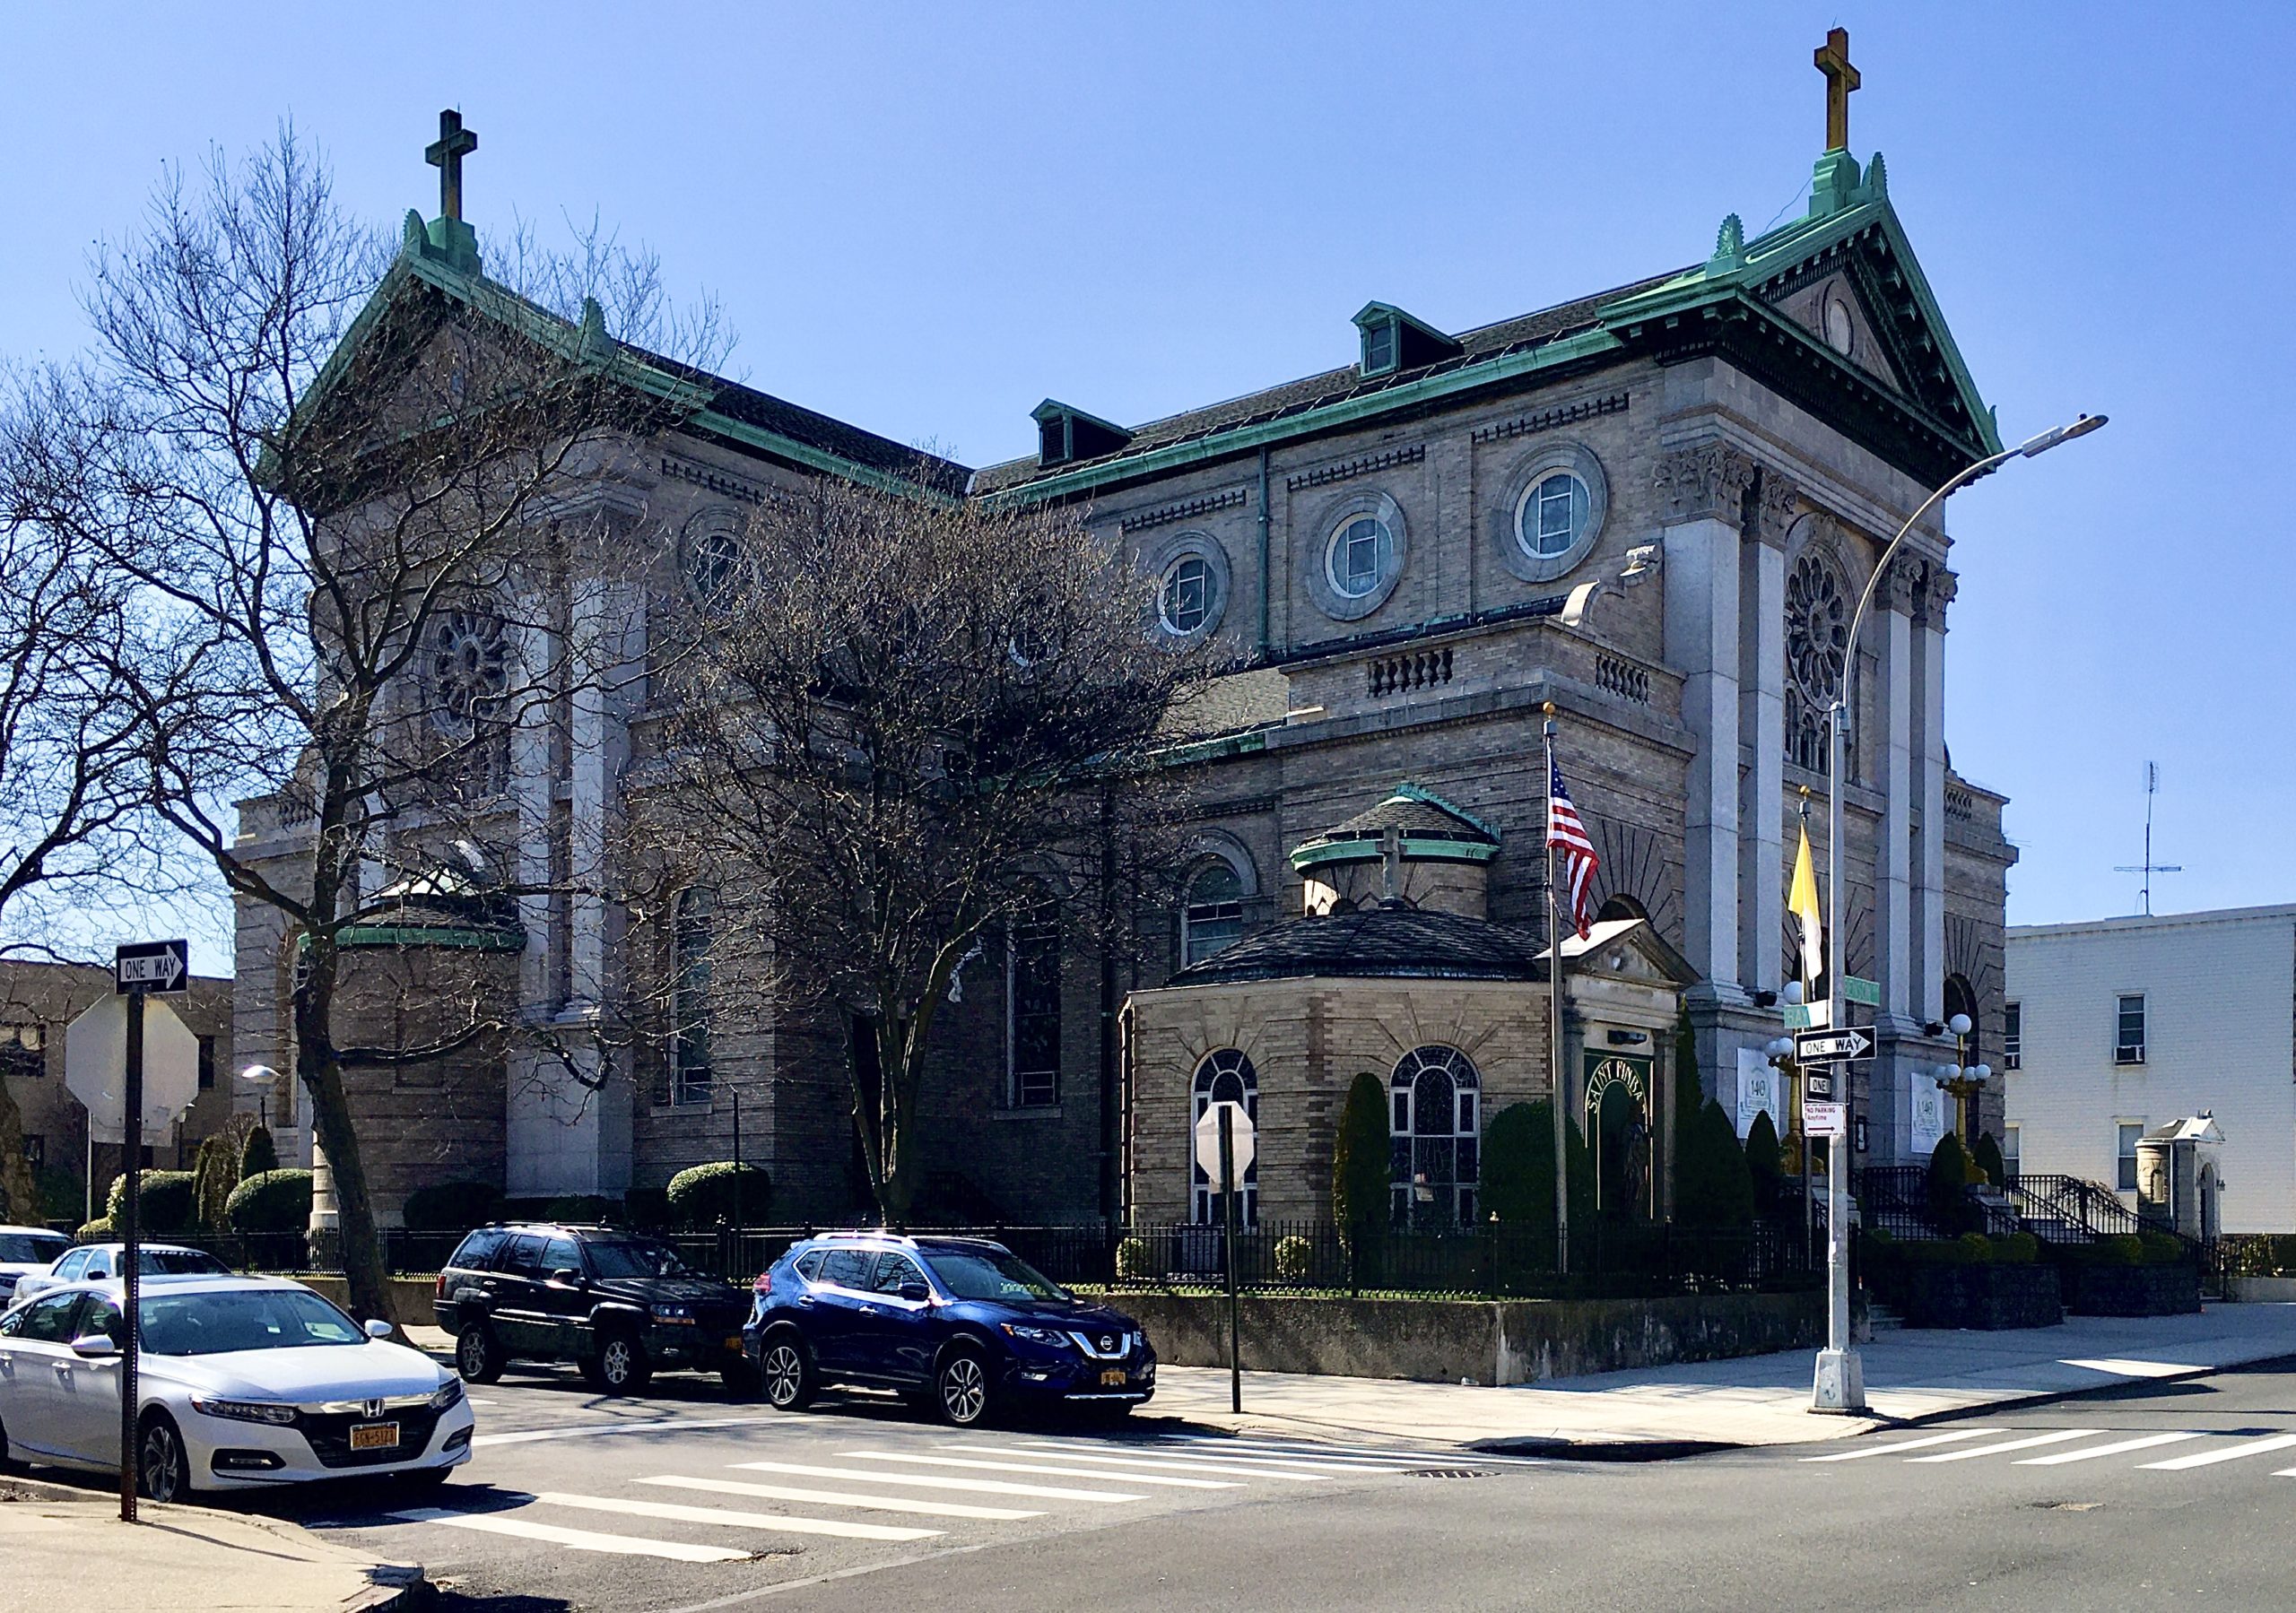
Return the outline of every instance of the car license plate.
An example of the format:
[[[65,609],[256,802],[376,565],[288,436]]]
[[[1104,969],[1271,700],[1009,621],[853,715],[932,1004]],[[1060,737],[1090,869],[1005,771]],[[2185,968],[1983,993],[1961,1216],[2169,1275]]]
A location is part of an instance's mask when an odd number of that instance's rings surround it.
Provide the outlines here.
[[[1121,1387],[1126,1383],[1126,1373],[1121,1368],[1104,1369],[1100,1377],[1101,1385],[1109,1387]]]
[[[725,1337],[723,1347],[726,1350],[737,1354],[743,1352],[744,1343],[742,1337],[737,1334]]]
[[[350,1430],[350,1449],[358,1451],[396,1448],[400,1444],[399,1425],[390,1422],[356,1425]]]

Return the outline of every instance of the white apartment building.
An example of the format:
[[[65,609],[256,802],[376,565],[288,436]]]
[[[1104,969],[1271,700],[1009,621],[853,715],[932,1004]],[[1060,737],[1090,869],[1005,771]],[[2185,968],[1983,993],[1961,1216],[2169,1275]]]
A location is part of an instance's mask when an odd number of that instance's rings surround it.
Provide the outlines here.
[[[2116,1187],[2135,1205],[2139,1138],[2189,1116],[2211,1111],[2222,1132],[2221,1224],[2226,1232],[2296,1231],[2296,905],[2009,928],[2005,946],[2005,1034],[2000,1059],[2005,1094],[2005,1149],[2023,1173],[2063,1173]]]

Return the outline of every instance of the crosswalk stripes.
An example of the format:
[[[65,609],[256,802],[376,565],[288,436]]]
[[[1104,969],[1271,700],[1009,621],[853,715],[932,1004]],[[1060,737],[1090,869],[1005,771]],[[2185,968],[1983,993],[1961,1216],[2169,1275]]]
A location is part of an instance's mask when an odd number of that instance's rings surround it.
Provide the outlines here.
[[[1360,1445],[1330,1444],[1302,1440],[1283,1441],[1245,1436],[1192,1435],[1178,1437],[1159,1447],[1181,1446],[1224,1452],[1249,1461],[1247,1453],[1262,1453],[1270,1457],[1289,1457],[1323,1466],[1347,1468],[1415,1463],[1456,1466],[1470,1461],[1478,1466],[1535,1467],[1552,1465],[1550,1459],[1509,1456],[1458,1448],[1434,1451]]]
[[[761,1547],[654,1537],[558,1521],[567,1513],[691,1526],[727,1537],[800,1535],[891,1545],[941,1539],[958,1524],[1013,1522],[1041,1518],[1062,1502],[1100,1508],[1205,1492],[1236,1493],[1254,1484],[1288,1487],[1399,1476],[1413,1461],[1453,1466],[1492,1460],[1467,1453],[1405,1452],[1287,1440],[1189,1439],[1167,1437],[1101,1441],[1029,1436],[995,1444],[951,1439],[915,1447],[865,1446],[839,1449],[828,1461],[741,1461],[726,1464],[734,1476],[653,1473],[629,1481],[657,1492],[651,1496],[552,1490],[496,1496],[510,1505],[466,1511],[438,1506],[392,1511],[389,1519],[518,1539],[563,1549],[705,1565],[747,1560]],[[1544,1465],[1514,1459],[1496,1459],[1506,1466]]]
[[[1985,1431],[1966,1429],[1886,1444],[1864,1447],[1799,1459],[1804,1462],[1828,1463],[1855,1461],[1926,1448],[1978,1437]]]
[[[2052,1466],[2066,1464],[2147,1449],[2201,1437],[2199,1434],[2189,1432],[2174,1432],[2142,1436],[2066,1453],[2057,1453],[2045,1456],[2020,1459],[2016,1465]]]
[[[2066,1429],[1970,1448],[1965,1448],[1909,1459],[1909,1464],[1943,1463],[1970,1460],[2086,1437],[2103,1432],[2097,1429]]]
[[[2248,1440],[2231,1446],[2156,1462],[2140,1464],[2146,1469],[2175,1471],[2185,1470],[2296,1446],[2296,1433]]]

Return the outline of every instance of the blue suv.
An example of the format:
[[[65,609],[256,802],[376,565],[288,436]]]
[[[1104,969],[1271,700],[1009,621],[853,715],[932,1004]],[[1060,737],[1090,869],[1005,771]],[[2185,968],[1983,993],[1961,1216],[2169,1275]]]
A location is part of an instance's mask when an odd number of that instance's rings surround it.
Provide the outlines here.
[[[798,1410],[829,1383],[895,1389],[953,1426],[968,1428],[1023,1404],[1066,1404],[1121,1414],[1153,1394],[1156,1358],[1137,1322],[1119,1313],[1074,1297],[997,1243],[985,1239],[852,1233],[801,1241],[754,1282],[754,1306],[743,1340],[766,1400],[778,1409]]]

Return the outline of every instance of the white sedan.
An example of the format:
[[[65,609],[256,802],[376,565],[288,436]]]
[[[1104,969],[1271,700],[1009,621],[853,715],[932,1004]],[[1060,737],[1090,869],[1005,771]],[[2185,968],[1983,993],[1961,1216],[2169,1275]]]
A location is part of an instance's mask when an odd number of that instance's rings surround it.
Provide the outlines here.
[[[20,1279],[45,1273],[73,1248],[69,1237],[44,1227],[0,1226],[0,1307],[13,1297]]]
[[[418,1351],[389,1341],[387,1322],[360,1323],[308,1288],[281,1278],[174,1278],[140,1295],[138,1468],[143,1493],[158,1501],[183,1500],[192,1489],[224,1489],[378,1473],[435,1483],[470,1457],[474,1418],[459,1377]],[[17,1303],[0,1317],[0,1458],[114,1472],[118,1471],[120,1282],[77,1284]]]

